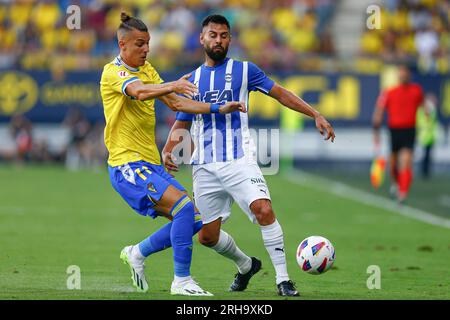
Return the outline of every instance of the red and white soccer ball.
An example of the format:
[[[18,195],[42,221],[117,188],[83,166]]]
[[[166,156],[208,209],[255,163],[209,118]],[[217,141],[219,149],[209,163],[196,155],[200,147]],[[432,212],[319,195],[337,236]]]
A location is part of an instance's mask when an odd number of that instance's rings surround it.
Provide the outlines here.
[[[314,275],[321,274],[325,272],[331,268],[334,262],[335,258],[335,251],[333,246],[331,242],[327,239],[321,236],[310,236],[303,240],[298,247],[296,256],[297,262],[301,269],[306,272]]]

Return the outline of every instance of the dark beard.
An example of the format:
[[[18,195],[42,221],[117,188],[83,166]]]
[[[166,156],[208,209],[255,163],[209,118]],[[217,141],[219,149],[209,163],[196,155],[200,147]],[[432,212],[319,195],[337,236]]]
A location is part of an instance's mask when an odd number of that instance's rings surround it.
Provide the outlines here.
[[[223,48],[224,50],[219,52],[215,52],[213,47],[212,49],[209,48],[205,48],[205,51],[206,53],[213,61],[218,62],[219,62],[225,59],[227,55],[228,48]]]

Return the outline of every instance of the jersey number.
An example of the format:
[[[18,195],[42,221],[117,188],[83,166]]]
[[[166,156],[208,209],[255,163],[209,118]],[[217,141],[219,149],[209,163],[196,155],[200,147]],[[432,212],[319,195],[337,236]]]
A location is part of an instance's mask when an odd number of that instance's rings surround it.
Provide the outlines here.
[[[143,168],[139,168],[135,169],[136,174],[142,179],[145,181],[148,178],[141,172],[144,171],[148,173],[148,174],[152,174],[152,172],[145,166],[141,167]]]

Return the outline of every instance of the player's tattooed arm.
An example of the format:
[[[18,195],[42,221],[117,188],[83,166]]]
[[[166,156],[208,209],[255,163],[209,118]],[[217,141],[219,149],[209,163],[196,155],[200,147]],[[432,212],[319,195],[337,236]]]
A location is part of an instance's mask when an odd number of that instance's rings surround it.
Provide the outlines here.
[[[331,124],[327,121],[323,115],[322,115],[305,101],[290,91],[279,85],[280,84],[275,83],[268,95],[277,100],[283,105],[295,111],[302,113],[315,119],[316,127],[322,135],[326,135],[325,140],[329,140],[330,138],[333,143],[335,138],[335,133],[333,128]]]

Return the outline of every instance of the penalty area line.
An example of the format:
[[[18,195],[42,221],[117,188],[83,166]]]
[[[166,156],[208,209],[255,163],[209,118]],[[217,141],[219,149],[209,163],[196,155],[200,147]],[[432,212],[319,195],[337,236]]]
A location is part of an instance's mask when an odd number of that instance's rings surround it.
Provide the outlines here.
[[[395,201],[376,195],[370,193],[337,181],[332,180],[301,171],[295,170],[283,176],[284,178],[293,183],[299,185],[322,191],[327,190],[333,194],[338,196],[344,198],[370,206],[383,209],[389,212],[399,214],[406,217],[433,225],[450,229],[450,220],[419,209],[399,204]]]

